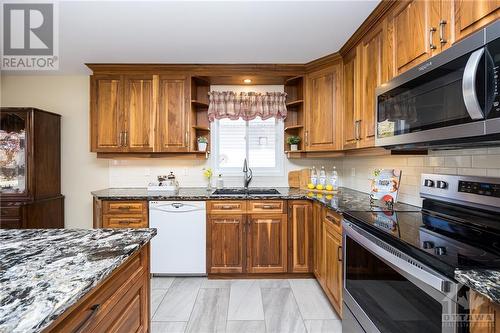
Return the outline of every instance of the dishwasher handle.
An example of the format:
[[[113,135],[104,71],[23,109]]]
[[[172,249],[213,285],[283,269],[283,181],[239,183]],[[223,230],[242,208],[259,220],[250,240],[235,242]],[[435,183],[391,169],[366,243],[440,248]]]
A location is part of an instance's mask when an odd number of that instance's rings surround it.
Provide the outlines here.
[[[182,202],[172,202],[170,203],[161,204],[155,203],[154,205],[150,204],[150,211],[155,211],[153,210],[165,212],[180,213],[197,211],[201,210],[205,210],[204,204],[203,206]]]

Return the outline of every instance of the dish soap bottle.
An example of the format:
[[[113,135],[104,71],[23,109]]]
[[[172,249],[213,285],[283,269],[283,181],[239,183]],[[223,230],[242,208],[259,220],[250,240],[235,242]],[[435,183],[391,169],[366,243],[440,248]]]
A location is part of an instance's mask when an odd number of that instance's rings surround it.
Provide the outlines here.
[[[317,171],[314,165],[311,170],[310,181],[310,183],[314,185],[314,188],[317,185],[318,181]]]
[[[336,166],[334,166],[332,172],[331,176],[330,177],[330,185],[331,185],[333,190],[337,190],[338,188],[338,173],[336,169]]]
[[[322,166],[319,175],[319,184],[323,186],[323,189],[326,185],[327,177],[325,168],[326,167]]]
[[[222,189],[224,188],[224,184],[222,176],[222,174],[219,174],[217,179],[216,182],[216,188],[218,189]]]

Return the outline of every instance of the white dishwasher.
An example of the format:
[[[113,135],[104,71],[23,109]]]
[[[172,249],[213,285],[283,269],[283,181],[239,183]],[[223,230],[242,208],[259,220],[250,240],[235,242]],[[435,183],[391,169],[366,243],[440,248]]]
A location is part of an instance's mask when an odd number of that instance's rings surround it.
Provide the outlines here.
[[[157,236],[152,239],[151,244],[151,273],[157,275],[206,275],[206,203],[203,201],[150,201],[149,206],[149,220],[150,228],[157,228]]]

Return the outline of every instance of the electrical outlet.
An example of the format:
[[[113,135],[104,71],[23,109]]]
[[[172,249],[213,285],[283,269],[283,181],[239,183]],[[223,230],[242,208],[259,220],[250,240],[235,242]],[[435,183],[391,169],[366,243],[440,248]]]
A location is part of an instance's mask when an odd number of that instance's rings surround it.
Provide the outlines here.
[[[352,167],[351,170],[351,177],[355,177],[356,175],[356,171],[354,167]]]

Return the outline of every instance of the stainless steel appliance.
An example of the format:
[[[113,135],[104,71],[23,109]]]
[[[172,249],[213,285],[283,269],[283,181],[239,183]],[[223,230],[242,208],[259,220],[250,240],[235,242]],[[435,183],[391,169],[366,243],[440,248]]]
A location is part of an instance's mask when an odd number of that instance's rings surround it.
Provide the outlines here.
[[[500,144],[500,98],[498,92],[498,69],[500,65],[500,20],[467,38],[425,62],[377,88],[376,93],[377,102],[376,121],[376,145],[392,149],[422,148],[431,147],[441,148],[475,146],[495,143]]]
[[[344,310],[343,331],[351,332],[468,332],[468,303],[467,298],[468,288],[455,281],[455,270],[487,268],[500,269],[500,247],[498,243],[500,236],[500,178],[423,174],[421,184],[421,196],[424,200],[421,212],[348,212],[344,214],[343,256],[344,264]]]

